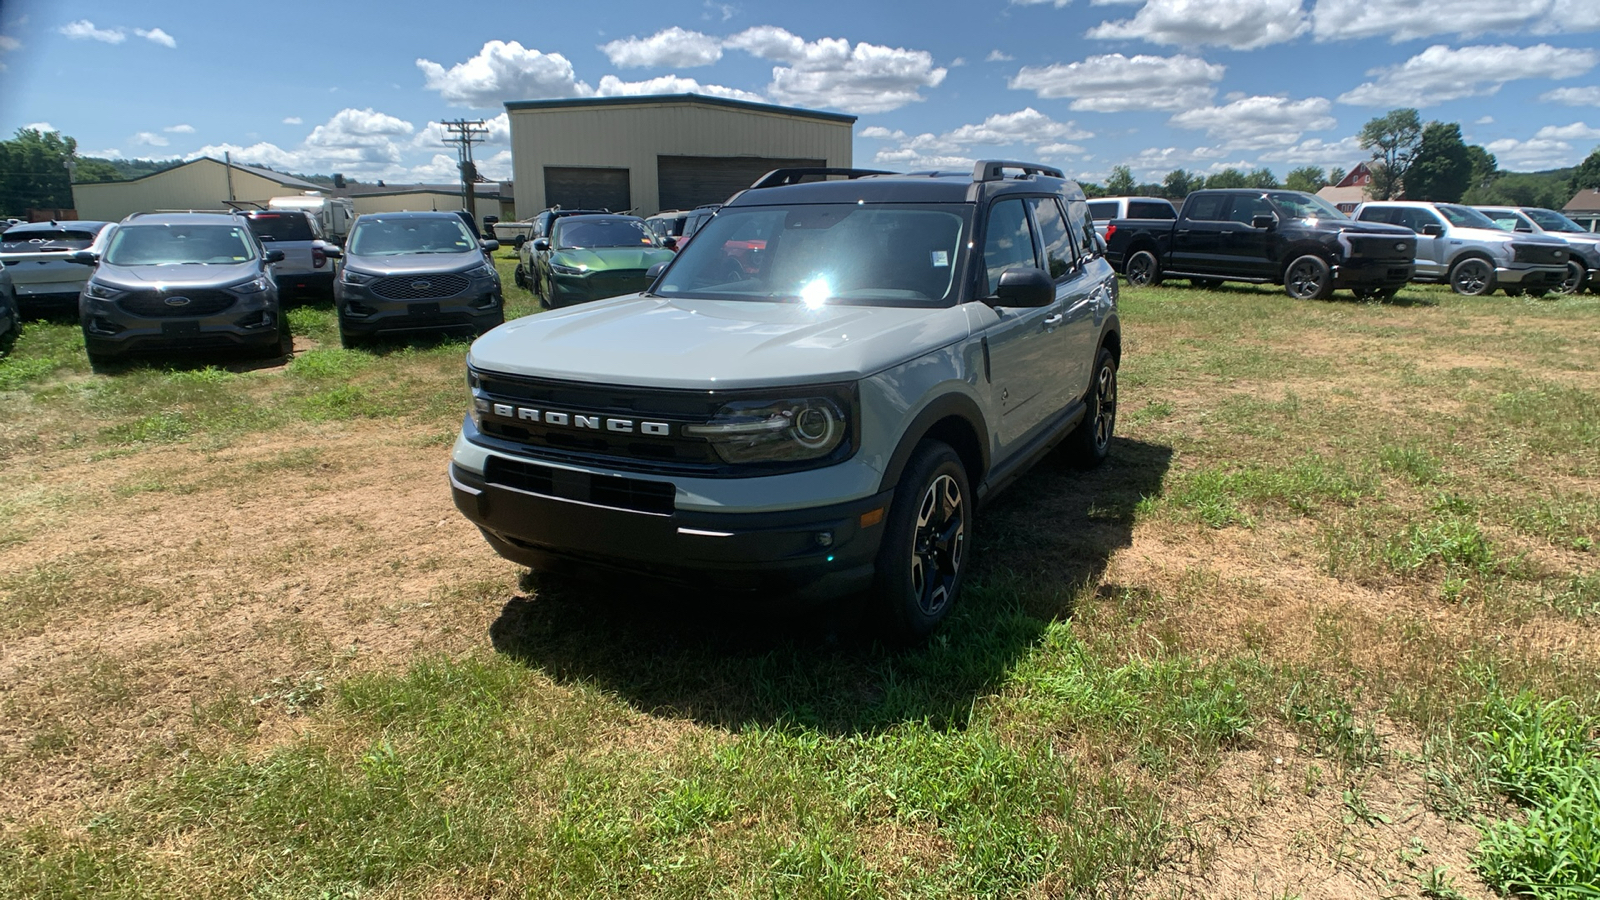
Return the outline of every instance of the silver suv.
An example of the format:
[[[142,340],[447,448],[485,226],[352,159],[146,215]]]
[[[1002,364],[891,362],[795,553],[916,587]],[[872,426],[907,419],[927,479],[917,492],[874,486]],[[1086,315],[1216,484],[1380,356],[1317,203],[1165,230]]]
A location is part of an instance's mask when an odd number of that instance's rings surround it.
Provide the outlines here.
[[[499,248],[497,240],[481,240],[470,231],[459,214],[451,212],[399,212],[361,215],[352,227],[339,275],[333,284],[342,344],[348,349],[381,333],[436,333],[447,330],[467,330],[479,335],[504,321],[501,280],[485,254]]]
[[[1487,296],[1500,286],[1509,296],[1529,291],[1539,293],[1558,287],[1567,275],[1568,249],[1563,242],[1540,236],[1507,234],[1479,211],[1459,204],[1403,201],[1375,201],[1360,204],[1351,217],[1361,221],[1387,223],[1407,227],[1417,233],[1414,282],[1447,282],[1456,293],[1471,296]]]
[[[254,233],[265,245],[283,252],[285,258],[273,266],[275,275],[285,299],[311,297],[322,299],[332,298],[334,265],[332,261],[340,256],[339,251],[324,240],[321,226],[310,212],[299,210],[252,210],[243,213]]]
[[[1589,231],[1559,212],[1543,208],[1521,207],[1480,206],[1476,207],[1499,227],[1516,233],[1540,235],[1564,241],[1568,245],[1569,253],[1566,277],[1556,289],[1559,293],[1571,294],[1600,290],[1600,235]]]
[[[10,269],[19,303],[30,315],[76,314],[78,298],[89,275],[88,270],[71,259],[71,254],[80,250],[103,251],[104,242],[114,231],[107,222],[94,221],[64,220],[14,225],[0,236],[0,261]]]
[[[84,249],[70,254],[72,261],[97,267],[84,285],[78,311],[90,364],[97,369],[134,351],[155,349],[183,351],[238,347],[266,356],[289,355],[293,340],[270,265],[283,259],[280,251],[265,250],[240,215],[215,213],[178,213],[170,214],[134,214],[121,222],[105,243],[103,253]]]
[[[970,171],[892,175],[833,169],[777,170],[728,201],[645,291],[516,320],[477,340],[467,356],[471,407],[453,451],[450,477],[455,503],[503,557],[539,569],[618,570],[769,601],[807,601],[866,590],[889,634],[910,641],[929,635],[957,600],[971,557],[975,509],[1058,444],[1086,465],[1106,458],[1114,429],[1122,342],[1114,271],[1099,254],[1082,190],[1056,169],[1029,163],[983,161]]]

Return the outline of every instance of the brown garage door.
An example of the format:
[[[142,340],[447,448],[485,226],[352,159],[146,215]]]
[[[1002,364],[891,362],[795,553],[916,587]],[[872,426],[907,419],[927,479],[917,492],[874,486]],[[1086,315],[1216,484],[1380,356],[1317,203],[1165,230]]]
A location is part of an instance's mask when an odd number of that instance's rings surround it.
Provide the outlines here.
[[[740,157],[714,157],[658,156],[659,201],[661,210],[681,209],[686,210],[700,205],[724,202],[730,195],[748,187],[764,174],[775,169],[793,167],[824,167],[826,160]]]
[[[559,206],[566,209],[605,209],[615,212],[626,212],[632,208],[629,173],[626,168],[569,167],[545,167],[545,195],[548,206]]]

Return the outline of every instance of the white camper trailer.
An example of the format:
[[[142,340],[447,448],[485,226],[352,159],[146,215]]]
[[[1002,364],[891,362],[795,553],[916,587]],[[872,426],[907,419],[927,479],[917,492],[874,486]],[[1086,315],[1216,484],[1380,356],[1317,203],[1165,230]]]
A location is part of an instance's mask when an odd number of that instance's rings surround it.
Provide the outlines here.
[[[298,210],[307,212],[316,217],[324,233],[329,239],[339,243],[343,242],[355,217],[352,201],[348,198],[330,197],[314,190],[298,195],[274,197],[268,200],[267,208],[275,210]]]

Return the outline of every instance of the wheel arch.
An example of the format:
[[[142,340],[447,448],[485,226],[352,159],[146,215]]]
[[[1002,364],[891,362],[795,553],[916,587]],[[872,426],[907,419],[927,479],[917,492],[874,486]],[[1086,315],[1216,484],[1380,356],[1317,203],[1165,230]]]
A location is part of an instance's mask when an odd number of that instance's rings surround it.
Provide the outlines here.
[[[1337,265],[1337,261],[1327,247],[1319,243],[1313,242],[1303,242],[1287,247],[1277,274],[1276,283],[1283,284],[1286,279],[1288,269],[1295,261],[1304,256],[1309,255],[1318,257],[1331,268]]]
[[[891,455],[880,482],[879,490],[890,490],[898,484],[905,467],[917,446],[927,439],[939,440],[951,446],[961,459],[968,476],[969,485],[975,486],[981,483],[989,467],[990,458],[987,428],[980,408],[974,400],[962,394],[947,394],[934,400],[914,417]]]

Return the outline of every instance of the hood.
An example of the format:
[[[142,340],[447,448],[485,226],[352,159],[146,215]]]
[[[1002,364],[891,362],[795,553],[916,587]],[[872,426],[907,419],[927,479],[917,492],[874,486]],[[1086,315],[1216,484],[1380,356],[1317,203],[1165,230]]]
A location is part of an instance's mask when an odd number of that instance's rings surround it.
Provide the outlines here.
[[[444,273],[462,271],[488,262],[482,252],[474,249],[457,253],[411,253],[395,255],[346,255],[344,262],[345,266],[360,272],[379,275],[425,273]]]
[[[646,247],[620,247],[622,248],[566,249],[554,251],[551,257],[551,262],[572,268],[583,267],[590,271],[618,269],[647,269],[656,263],[670,261],[674,256],[673,252],[664,248]]]
[[[1413,237],[1415,232],[1406,227],[1384,223],[1353,220],[1348,221],[1330,220],[1322,220],[1337,225],[1344,233],[1391,235]]]
[[[94,271],[94,279],[99,282],[135,290],[146,289],[158,289],[169,286],[223,287],[248,280],[262,273],[258,260],[234,264],[184,264],[133,266],[119,266],[103,263]]]
[[[960,306],[939,309],[833,306],[812,309],[797,303],[676,299],[634,294],[515,320],[475,341],[468,356],[470,365],[486,370],[534,377],[663,388],[730,389],[857,380],[968,336],[967,316]]]

